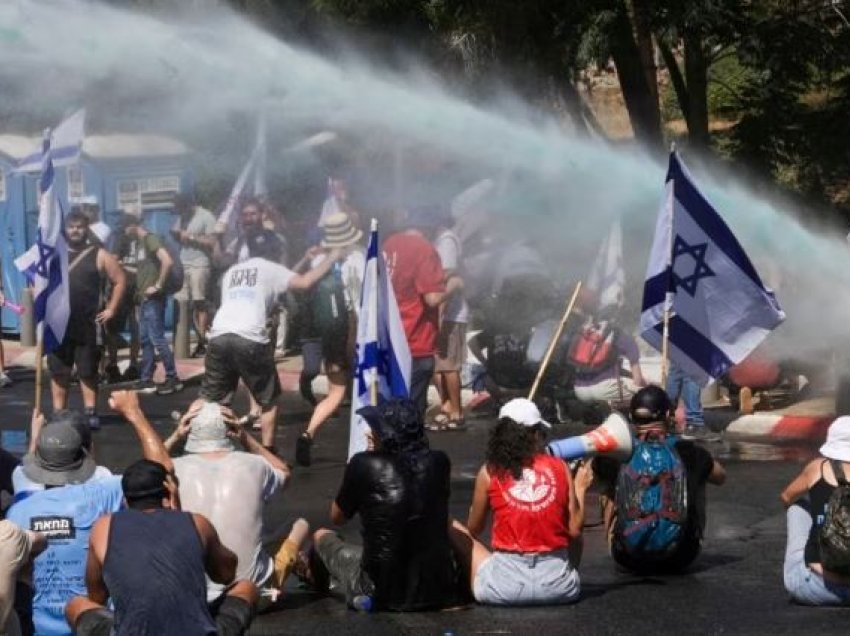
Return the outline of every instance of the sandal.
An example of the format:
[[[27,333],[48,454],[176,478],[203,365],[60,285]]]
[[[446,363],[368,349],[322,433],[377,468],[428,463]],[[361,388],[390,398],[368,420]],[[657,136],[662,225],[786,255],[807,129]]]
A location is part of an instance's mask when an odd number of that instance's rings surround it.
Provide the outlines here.
[[[458,417],[460,418],[453,419],[449,418],[446,423],[446,427],[445,430],[452,431],[462,431],[466,429],[466,423],[464,417]]]
[[[445,414],[441,413],[434,418],[432,422],[426,424],[425,426],[426,430],[434,432],[440,432],[448,430],[450,424],[450,420]]]

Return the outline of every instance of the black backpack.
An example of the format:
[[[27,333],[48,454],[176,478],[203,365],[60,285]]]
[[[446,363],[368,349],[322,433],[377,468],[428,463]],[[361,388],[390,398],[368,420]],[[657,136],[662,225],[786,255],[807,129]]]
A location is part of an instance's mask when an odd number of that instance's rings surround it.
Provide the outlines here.
[[[824,521],[818,532],[818,536],[822,565],[825,570],[850,576],[850,486],[844,474],[842,463],[834,460],[829,460],[838,484],[831,494],[826,507]]]
[[[348,329],[349,319],[345,296],[345,288],[339,265],[335,265],[315,286],[310,297],[310,313],[313,324],[313,331],[321,336],[332,334],[340,334],[347,333]]]
[[[163,294],[167,296],[177,293],[183,288],[184,282],[184,268],[180,256],[181,246],[169,233],[162,236],[157,235],[162,245],[166,250],[171,258],[172,262],[172,266],[169,270],[168,274],[163,286]]]

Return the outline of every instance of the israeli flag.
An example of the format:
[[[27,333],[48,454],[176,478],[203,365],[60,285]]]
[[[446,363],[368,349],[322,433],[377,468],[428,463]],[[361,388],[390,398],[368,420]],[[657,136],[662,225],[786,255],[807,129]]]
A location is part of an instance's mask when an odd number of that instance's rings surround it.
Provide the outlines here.
[[[379,248],[377,221],[373,218],[372,223],[362,290],[357,334],[349,448],[349,459],[356,453],[366,450],[368,425],[356,412],[361,408],[391,398],[409,397],[411,366],[411,356],[393,289],[387,273],[383,256]]]
[[[670,156],[664,201],[658,219],[645,284],[640,325],[643,339],[661,351],[665,305],[670,309],[668,344],[670,359],[698,382],[707,383],[747,357],[785,317],[773,293],[765,287],[746,254],[726,224],[698,189],[677,154],[673,152]]]
[[[225,242],[237,235],[238,209],[243,201],[248,195],[248,188],[249,180],[253,176],[252,190],[253,196],[263,198],[267,196],[266,173],[267,162],[266,129],[265,117],[261,115],[258,126],[254,147],[250,156],[239,175],[218,217],[216,224],[216,232],[225,235]]]
[[[613,308],[621,308],[624,302],[625,274],[623,266],[622,243],[622,231],[620,221],[616,220],[612,225],[608,234],[602,244],[593,265],[587,281],[587,288],[595,293],[597,311]]]
[[[50,144],[53,167],[61,167],[74,164],[79,160],[85,135],[85,123],[86,113],[85,109],[80,109],[60,123],[53,131],[51,135]],[[41,171],[44,159],[42,149],[39,150],[20,160],[15,168],[16,172],[34,172]]]
[[[39,334],[43,341],[43,352],[48,353],[57,348],[64,338],[69,317],[68,266],[67,250],[63,230],[63,215],[54,191],[54,168],[50,141],[51,137],[48,129],[44,135],[40,184],[39,215],[36,242],[30,249],[15,260],[15,265],[26,277],[33,288],[34,300],[34,314]]]

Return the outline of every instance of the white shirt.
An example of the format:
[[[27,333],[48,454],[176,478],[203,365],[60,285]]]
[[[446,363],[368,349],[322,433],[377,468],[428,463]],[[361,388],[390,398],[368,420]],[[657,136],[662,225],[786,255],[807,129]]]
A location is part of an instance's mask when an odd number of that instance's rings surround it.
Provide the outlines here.
[[[355,248],[347,254],[345,258],[339,264],[342,278],[347,309],[359,314],[360,306],[360,300],[366,264],[365,251],[359,248]],[[310,261],[311,270],[317,267],[326,259],[326,254],[319,254]]]
[[[221,305],[215,316],[209,334],[211,340],[223,334],[234,334],[261,344],[267,344],[269,340],[267,323],[271,308],[275,305],[280,295],[286,292],[294,273],[285,267],[262,258],[253,257],[237,264],[228,269],[222,277]]]
[[[443,269],[458,271],[462,255],[460,239],[450,230],[446,229],[436,239],[434,243],[435,248],[439,255]],[[469,308],[462,290],[454,293],[447,303],[444,310],[443,319],[450,322],[467,323],[469,319]]]
[[[274,468],[261,456],[235,450],[220,458],[208,458],[201,454],[187,454],[173,460],[178,479],[182,510],[202,514],[207,517],[216,529],[223,544],[237,555],[236,579],[248,580],[259,586],[265,583],[273,572],[273,558],[263,550],[262,544],[264,503],[285,484],[286,476]],[[207,579],[208,601],[219,597],[224,587]]]

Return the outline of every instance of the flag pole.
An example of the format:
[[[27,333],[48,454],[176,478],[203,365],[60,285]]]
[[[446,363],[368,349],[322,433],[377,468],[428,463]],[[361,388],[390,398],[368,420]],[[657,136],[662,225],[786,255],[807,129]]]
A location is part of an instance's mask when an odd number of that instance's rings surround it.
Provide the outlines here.
[[[378,376],[377,369],[371,369],[370,392],[369,391],[370,400],[370,406],[378,406]],[[376,290],[378,293],[372,294],[371,303],[369,310],[370,319],[377,320],[379,303],[378,296],[380,292],[380,285],[378,285]],[[371,218],[370,232],[375,234],[377,240],[378,234],[378,222],[376,218]],[[376,262],[376,267],[379,265]]]
[[[578,281],[559,324],[550,342],[543,360],[541,364],[534,382],[528,396],[528,400],[533,400],[556,347],[560,339],[568,319],[572,312],[582,285],[582,281]]]
[[[671,294],[668,289],[665,293],[665,301],[663,314],[661,375],[661,387],[666,389],[669,372],[669,327],[671,299]],[[668,199],[667,205],[671,205],[670,214],[670,226],[667,238],[667,262],[672,269],[672,252],[673,248],[672,225],[672,216],[674,209],[671,203]],[[671,142],[670,149],[671,154],[676,152],[676,146],[675,142]],[[672,276],[672,271],[668,274]]]
[[[34,407],[37,414],[42,412],[41,403],[43,376],[43,351],[44,347],[43,330],[43,323],[37,324],[37,336],[35,356],[35,386]]]

